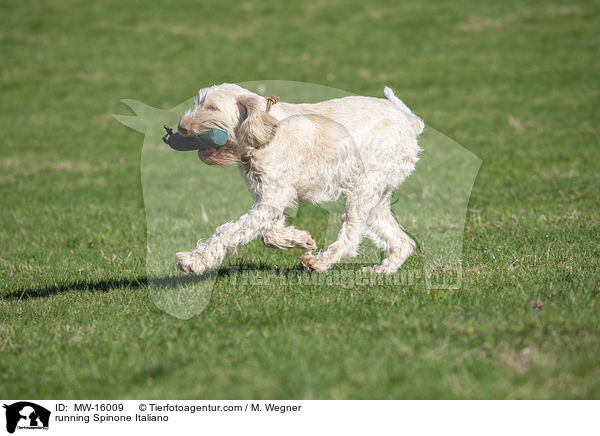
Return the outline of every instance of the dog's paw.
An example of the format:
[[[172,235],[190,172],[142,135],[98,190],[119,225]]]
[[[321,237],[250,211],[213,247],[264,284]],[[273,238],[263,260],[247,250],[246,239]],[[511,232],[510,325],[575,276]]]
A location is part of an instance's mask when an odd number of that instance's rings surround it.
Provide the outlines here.
[[[285,250],[292,248],[299,248],[309,252],[311,252],[317,249],[316,240],[308,231],[293,229],[293,232],[283,233],[285,232],[277,232],[265,233],[263,236],[263,241],[266,246],[273,248],[279,248]]]
[[[308,232],[305,232],[305,237],[300,246],[298,247],[305,250],[310,253],[311,252],[315,251],[317,249],[316,240],[314,236]]]
[[[201,275],[206,269],[205,265],[202,262],[200,256],[192,251],[185,251],[176,253],[176,266],[182,271],[186,273],[193,273],[197,275]]]
[[[330,265],[324,262],[317,256],[311,254],[307,254],[302,256],[300,266],[309,272],[313,272],[321,273],[327,271]]]
[[[385,265],[383,264],[381,265],[371,266],[367,267],[363,267],[362,270],[363,272],[368,273],[384,274],[389,275],[394,273],[397,271],[398,267],[394,267],[389,265]]]

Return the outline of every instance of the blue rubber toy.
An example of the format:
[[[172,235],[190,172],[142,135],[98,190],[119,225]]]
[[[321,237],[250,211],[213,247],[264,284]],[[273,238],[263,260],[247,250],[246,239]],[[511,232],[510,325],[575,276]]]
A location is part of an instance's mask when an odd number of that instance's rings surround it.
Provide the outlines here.
[[[174,150],[181,151],[202,150],[212,148],[217,148],[225,145],[228,139],[228,135],[226,131],[218,128],[211,129],[198,136],[192,137],[183,136],[179,132],[173,133],[173,131],[166,123],[163,127],[167,133],[161,139]]]

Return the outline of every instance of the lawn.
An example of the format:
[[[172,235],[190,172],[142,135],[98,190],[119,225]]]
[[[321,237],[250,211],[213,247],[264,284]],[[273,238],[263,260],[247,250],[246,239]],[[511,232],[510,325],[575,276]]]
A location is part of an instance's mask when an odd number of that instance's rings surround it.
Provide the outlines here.
[[[192,2],[120,1],[87,2],[71,0],[0,3],[0,127],[6,132],[0,146],[0,391],[5,398],[554,398],[600,398],[600,307],[599,188],[600,6],[591,0],[576,3],[537,1],[398,2],[390,1],[241,2],[217,1]],[[270,79],[319,84],[356,94],[378,96],[388,84],[427,124],[483,160],[467,208],[462,247],[462,287],[454,290],[429,290],[421,284],[344,286],[326,279],[357,268],[356,263],[345,263],[316,281],[297,268],[299,251],[279,252],[254,241],[224,263],[197,315],[185,321],[165,312],[146,264],[155,224],[172,230],[174,249],[188,249],[224,219],[244,210],[251,201],[234,169],[205,168],[193,155],[186,160],[188,171],[225,180],[221,204],[206,205],[207,221],[192,214],[204,185],[171,191],[164,204],[182,207],[182,215],[199,234],[174,226],[146,188],[161,178],[144,178],[147,138],[115,120],[111,114],[134,114],[120,99],[135,99],[159,109],[170,109],[191,98],[198,89],[215,83],[259,81]],[[323,219],[320,209],[309,207],[294,217],[305,229],[314,230]],[[406,262],[405,270],[419,268],[424,258],[418,255]],[[281,280],[280,270],[290,270],[294,280]],[[542,300],[542,309],[531,309],[531,300]],[[250,272],[228,268],[240,265],[251,268]],[[321,248],[327,237],[317,235]]]

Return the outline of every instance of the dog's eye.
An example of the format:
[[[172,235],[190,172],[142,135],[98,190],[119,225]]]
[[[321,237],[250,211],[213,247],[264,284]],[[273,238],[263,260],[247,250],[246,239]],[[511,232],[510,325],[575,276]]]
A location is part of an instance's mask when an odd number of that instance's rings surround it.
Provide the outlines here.
[[[205,105],[205,110],[212,111],[216,111],[219,109],[213,105],[207,105],[206,107]]]

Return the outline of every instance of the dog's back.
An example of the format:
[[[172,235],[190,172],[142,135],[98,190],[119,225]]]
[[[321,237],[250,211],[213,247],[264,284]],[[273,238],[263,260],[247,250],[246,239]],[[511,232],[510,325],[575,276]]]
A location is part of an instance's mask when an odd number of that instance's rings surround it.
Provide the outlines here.
[[[424,125],[421,119],[413,113],[401,100],[396,97],[391,89],[386,87],[384,91],[385,99],[361,96],[352,96],[310,104],[291,104],[283,103],[279,105],[280,116],[305,115],[320,115],[344,127],[352,141],[344,141],[346,146],[350,145],[359,151],[360,165],[369,176],[375,178],[382,178],[381,182],[393,187],[398,186],[414,169],[420,149],[417,142],[418,135],[422,132]],[[331,140],[331,135],[326,135],[330,141],[321,141],[314,146],[319,147],[338,147]],[[347,156],[356,156],[353,152]]]

